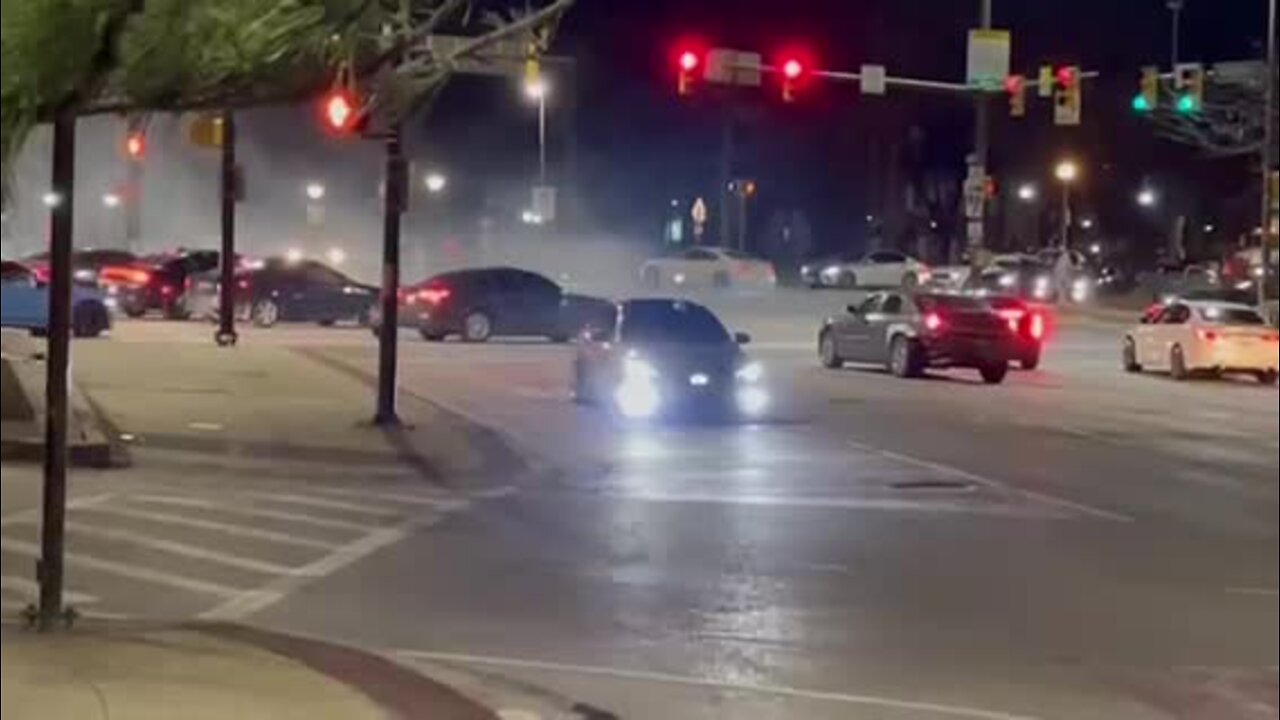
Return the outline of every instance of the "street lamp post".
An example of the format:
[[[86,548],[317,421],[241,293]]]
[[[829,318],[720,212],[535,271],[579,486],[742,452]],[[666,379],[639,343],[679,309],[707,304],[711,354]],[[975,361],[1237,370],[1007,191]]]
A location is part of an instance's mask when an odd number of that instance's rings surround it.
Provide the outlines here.
[[[1168,0],[1167,6],[1171,13],[1172,18],[1171,37],[1171,67],[1176,69],[1176,67],[1180,61],[1180,34],[1181,16],[1183,8],[1185,4],[1185,0]]]
[[[547,100],[549,93],[549,87],[545,80],[541,78],[526,85],[525,92],[529,99],[537,103],[538,111],[539,176],[539,184],[545,186],[547,182]]]
[[[1072,222],[1071,195],[1072,184],[1079,178],[1079,167],[1073,161],[1063,161],[1055,168],[1055,175],[1062,184],[1062,204],[1061,243],[1063,249],[1070,249],[1070,234]]]

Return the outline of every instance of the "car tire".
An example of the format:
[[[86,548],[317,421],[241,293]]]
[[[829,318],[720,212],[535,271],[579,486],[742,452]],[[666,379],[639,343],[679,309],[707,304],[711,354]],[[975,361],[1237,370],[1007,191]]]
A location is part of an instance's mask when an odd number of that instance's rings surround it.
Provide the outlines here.
[[[254,325],[260,328],[271,328],[278,324],[280,320],[280,307],[274,300],[262,300],[252,306],[252,321]]]
[[[332,319],[324,319],[317,322],[317,325],[324,328],[330,328],[335,326],[337,321]]]
[[[1186,364],[1185,354],[1183,349],[1180,345],[1176,345],[1171,349],[1170,366],[1170,373],[1172,378],[1176,381],[1182,382],[1191,379],[1191,374]]]
[[[488,342],[492,338],[493,330],[493,321],[489,314],[483,311],[474,311],[467,314],[464,318],[462,336],[465,342],[476,344]]]
[[[832,332],[826,331],[821,334],[819,341],[819,354],[822,365],[826,368],[834,370],[843,368],[845,364],[844,359],[840,357],[836,342]]]
[[[446,338],[446,334],[433,332],[424,329],[419,330],[421,336],[426,342],[435,343],[443,342]]]
[[[1003,383],[1008,375],[1009,369],[1008,363],[1003,362],[987,364],[979,369],[981,377],[984,383],[990,385],[997,385]]]
[[[131,304],[126,304],[122,309],[126,316],[127,317],[135,320],[143,318],[146,314],[146,308]]]
[[[166,320],[178,322],[184,322],[190,320],[192,315],[184,306],[175,304],[166,310],[165,316]]]
[[[1256,378],[1260,384],[1273,387],[1277,385],[1278,380],[1280,377],[1276,371],[1265,371],[1256,373]]]
[[[1126,372],[1132,374],[1141,373],[1143,369],[1142,365],[1138,362],[1136,343],[1132,337],[1126,337],[1124,342],[1123,353],[1123,367]]]
[[[905,379],[918,378],[922,373],[923,369],[919,345],[916,341],[903,335],[897,335],[890,344],[888,368],[891,374],[897,377]]]
[[[76,306],[73,312],[72,323],[72,334],[77,338],[89,339],[99,337],[107,328],[107,321],[105,310],[90,304],[83,303]]]
[[[1042,358],[1042,349],[1037,347],[1027,351],[1019,360],[1019,365],[1022,370],[1029,372],[1037,371],[1040,366]]]

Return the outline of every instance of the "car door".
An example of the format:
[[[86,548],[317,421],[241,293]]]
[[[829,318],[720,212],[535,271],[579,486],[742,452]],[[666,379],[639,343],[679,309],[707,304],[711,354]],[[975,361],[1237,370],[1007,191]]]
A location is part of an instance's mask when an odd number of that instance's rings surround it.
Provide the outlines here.
[[[1192,317],[1191,309],[1183,304],[1174,304],[1167,309],[1153,329],[1144,356],[1143,365],[1150,368],[1169,369],[1172,349],[1175,344],[1185,341],[1184,337]]]
[[[673,277],[674,283],[695,287],[707,287],[715,284],[717,272],[722,272],[721,257],[713,251],[698,248],[687,251],[679,264],[680,271],[685,276],[684,283]]]
[[[842,357],[857,362],[872,362],[871,358],[874,354],[870,348],[872,329],[868,319],[879,312],[884,296],[880,294],[869,296],[861,305],[854,308],[837,324],[836,332],[837,346]]]
[[[535,336],[558,336],[562,333],[560,319],[564,294],[559,286],[543,276],[528,272],[519,272],[512,275],[513,295],[511,299],[513,313],[512,320],[516,326],[512,331],[517,334]]]
[[[47,292],[38,286],[34,274],[22,266],[15,263],[5,263],[0,278],[0,314],[3,318],[2,325],[10,327],[30,328],[35,327],[44,327],[47,314]]]
[[[907,311],[907,302],[901,294],[890,294],[885,296],[879,308],[867,316],[866,355],[866,362],[879,363],[888,362],[888,334],[891,327],[902,322]]]

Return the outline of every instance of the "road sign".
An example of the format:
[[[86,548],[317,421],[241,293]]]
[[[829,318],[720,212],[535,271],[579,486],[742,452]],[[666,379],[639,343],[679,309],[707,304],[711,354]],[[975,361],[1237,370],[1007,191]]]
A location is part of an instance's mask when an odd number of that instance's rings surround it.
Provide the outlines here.
[[[218,149],[222,147],[223,141],[223,125],[221,117],[210,115],[200,115],[193,119],[188,128],[188,138],[191,144],[197,147],[207,149]]]
[[[887,91],[887,71],[885,66],[877,65],[862,65],[860,72],[862,93],[868,95],[885,95]]]
[[[703,198],[699,197],[694,203],[691,209],[690,214],[693,221],[693,230],[695,242],[700,242],[705,233],[705,228],[709,218],[709,213],[707,203]]]
[[[706,76],[708,82],[720,84],[753,87],[760,87],[763,83],[762,72],[763,58],[761,54],[722,48],[714,48],[708,54]]]
[[[544,223],[551,223],[556,220],[557,210],[557,188],[550,186],[534,186],[532,200],[532,212]]]
[[[969,31],[966,80],[969,86],[989,91],[997,91],[1001,89],[1006,78],[1010,75],[1011,65],[1012,34],[1005,30],[978,29]]]

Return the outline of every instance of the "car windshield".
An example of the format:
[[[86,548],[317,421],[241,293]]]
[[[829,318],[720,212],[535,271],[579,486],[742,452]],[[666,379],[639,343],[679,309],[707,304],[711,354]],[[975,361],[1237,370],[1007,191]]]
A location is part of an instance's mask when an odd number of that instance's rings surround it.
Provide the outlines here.
[[[1199,311],[1200,316],[1207,322],[1229,326],[1261,326],[1266,325],[1266,321],[1258,312],[1251,309],[1226,307],[1207,307]]]
[[[710,311],[698,305],[684,302],[655,301],[632,303],[623,306],[622,314],[621,337],[624,343],[641,345],[650,344],[719,344],[731,342],[731,338],[726,328]]]

